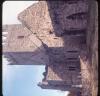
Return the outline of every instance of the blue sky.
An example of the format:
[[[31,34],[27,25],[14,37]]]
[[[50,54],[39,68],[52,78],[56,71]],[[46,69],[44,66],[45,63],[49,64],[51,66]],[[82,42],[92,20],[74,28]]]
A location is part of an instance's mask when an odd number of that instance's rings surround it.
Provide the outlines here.
[[[41,88],[37,86],[37,83],[42,80],[43,76],[42,74],[45,70],[44,66],[28,65],[6,65],[8,64],[7,60],[3,57],[3,67],[2,65],[3,69],[3,96],[67,96],[67,93],[69,92],[65,92],[54,90],[41,89]],[[36,1],[5,1],[3,4],[3,24],[20,24],[20,23],[17,18],[17,15],[26,8],[34,3],[38,2]]]
[[[43,76],[42,74],[44,71],[44,66],[40,66],[24,65],[26,66],[22,65],[11,65],[13,66],[7,65],[7,70],[4,76],[3,77],[3,96],[35,96],[33,95],[38,96],[64,96],[65,93],[64,92],[52,90],[42,89],[41,88],[37,86],[37,83],[42,80]]]

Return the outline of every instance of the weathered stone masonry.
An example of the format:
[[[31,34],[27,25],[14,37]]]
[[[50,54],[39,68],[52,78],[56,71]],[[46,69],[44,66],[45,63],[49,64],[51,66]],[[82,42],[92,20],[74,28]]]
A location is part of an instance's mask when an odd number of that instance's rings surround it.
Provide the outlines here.
[[[26,64],[31,64],[46,65],[46,68],[44,74],[43,72],[44,77],[42,81],[38,84],[41,88],[46,89],[51,89],[62,90],[67,91],[65,90],[73,91],[71,90],[79,91],[81,90],[83,93],[84,91],[83,95],[81,96],[92,96],[87,93],[85,94],[83,84],[84,86],[84,84],[82,80],[84,79],[82,73],[86,72],[87,71],[82,72],[82,64],[80,64],[80,55],[84,55],[84,51],[86,52],[85,57],[87,53],[87,42],[86,40],[88,24],[89,16],[89,4],[88,0],[64,0],[62,1],[39,1],[39,3],[33,5],[26,9],[18,15],[18,19],[22,22],[22,25],[8,25],[4,26],[3,31],[8,31],[6,46],[3,48],[4,54],[6,57],[10,59],[10,64],[19,64],[17,65]]]

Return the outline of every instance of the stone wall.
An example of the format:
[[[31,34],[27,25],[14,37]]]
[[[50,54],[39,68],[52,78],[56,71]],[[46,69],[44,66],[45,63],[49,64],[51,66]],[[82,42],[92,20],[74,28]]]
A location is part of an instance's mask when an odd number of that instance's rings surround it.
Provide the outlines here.
[[[44,64],[48,64],[49,60],[48,61],[48,56],[46,54],[45,49],[42,44],[42,43],[36,36],[32,35],[32,33],[24,26],[20,24],[14,24],[10,25],[4,25],[3,27],[3,31],[2,35],[4,32],[8,32],[8,34],[2,36],[6,37],[6,40],[2,42],[6,44],[3,45],[3,54],[7,59],[8,57],[9,64],[21,65],[26,64],[24,65],[40,64],[40,65],[42,64],[46,65]]]
[[[46,80],[50,83],[56,85],[56,84],[59,85],[80,85],[81,83],[81,78],[79,78],[80,76],[80,67],[78,61],[77,63],[73,62],[75,63],[61,64],[53,64],[49,65],[48,69],[47,74]]]
[[[6,47],[3,47],[3,51],[5,51],[6,55],[6,57],[11,58],[14,64],[34,64],[47,64],[46,67],[47,67],[45,76],[44,77],[41,87],[45,89],[54,89],[67,90],[71,89],[73,85],[78,85],[82,84],[82,87],[84,87],[82,92],[84,96],[91,96],[91,94],[97,94],[95,92],[91,93],[91,90],[94,90],[94,88],[97,88],[97,76],[91,75],[92,73],[95,74],[98,66],[98,62],[94,63],[98,59],[97,52],[97,26],[95,22],[97,22],[95,18],[98,18],[93,15],[98,13],[92,13],[94,12],[98,12],[94,10],[94,5],[90,8],[90,6],[88,7],[89,2],[86,2],[89,0],[68,0],[66,1],[39,1],[39,3],[33,5],[26,9],[18,15],[18,18],[22,23],[21,27],[20,25],[17,26],[13,25],[9,27],[6,25],[3,30],[5,31],[9,31],[9,34],[8,34]],[[91,72],[92,68],[95,71]],[[94,25],[96,29],[91,29],[94,28]],[[82,83],[81,80],[81,76],[82,78]],[[90,5],[93,3],[94,4],[93,1]],[[80,70],[80,66],[81,64],[81,68]],[[91,84],[93,84],[92,88]],[[93,80],[93,82],[90,81]],[[80,60],[79,58],[80,55]]]
[[[90,16],[91,14],[90,19],[90,26],[88,28],[87,41],[88,51],[91,56],[90,55],[91,71],[90,70],[91,78],[91,86],[92,84],[91,88],[91,92],[92,96],[97,96],[98,92],[98,2],[94,0],[91,0],[93,1],[89,4],[91,4],[90,8],[91,6],[90,12]]]
[[[43,89],[49,89],[54,90],[58,90],[67,91],[65,90],[69,91],[73,90],[76,91],[76,92],[81,90],[81,88],[73,87],[69,85],[57,85],[51,84],[46,81],[42,81],[44,82],[39,82],[38,86],[42,88]]]
[[[88,21],[87,36],[87,41],[86,39],[87,45],[87,50],[84,50],[82,54],[83,55],[81,59],[82,76],[83,89],[82,94],[84,96],[97,96],[98,92],[98,5],[97,1],[93,0],[89,1],[89,17]]]
[[[67,1],[47,1],[48,8],[49,12],[51,18],[54,31],[54,33],[58,36],[62,36],[64,34],[73,33],[71,32],[75,33],[79,31],[80,31],[79,34],[81,34],[82,30],[86,29],[87,17],[88,6],[86,1],[82,0],[78,1],[80,0],[74,2],[70,2],[69,0]]]

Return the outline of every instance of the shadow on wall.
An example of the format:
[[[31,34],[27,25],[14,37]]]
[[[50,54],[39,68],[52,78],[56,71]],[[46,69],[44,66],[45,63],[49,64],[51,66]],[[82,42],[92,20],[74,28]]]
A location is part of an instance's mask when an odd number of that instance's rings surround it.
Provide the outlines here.
[[[78,57],[82,48],[82,45],[86,45],[86,38],[87,20],[88,6],[86,1],[68,1],[62,0],[64,1],[47,1],[47,2],[49,13],[52,23],[54,31],[51,33],[53,33],[58,37],[62,38],[64,42],[64,46],[60,48],[61,47],[56,48],[52,48],[51,54],[49,54],[50,58],[49,56],[51,63],[50,61],[51,67],[51,68],[60,78],[64,79],[65,75],[63,74],[67,74],[66,71],[65,72],[67,65],[71,65],[71,62],[79,61],[79,57]],[[73,69],[71,70],[77,71],[80,67],[78,69],[77,65],[80,66],[80,64],[78,63],[72,63],[77,66],[69,66]],[[66,56],[68,53],[72,55]],[[60,66],[58,65],[59,63],[60,65]],[[54,54],[53,52],[54,50]],[[78,72],[80,72],[79,70]],[[64,69],[65,68],[65,71]]]
[[[40,47],[35,50],[36,51],[32,51],[28,52],[30,51],[20,52],[3,52],[4,57],[8,59],[6,60],[10,63],[7,64],[12,65],[47,65],[49,62],[48,57],[45,51],[46,50],[42,50],[43,46],[40,46]]]

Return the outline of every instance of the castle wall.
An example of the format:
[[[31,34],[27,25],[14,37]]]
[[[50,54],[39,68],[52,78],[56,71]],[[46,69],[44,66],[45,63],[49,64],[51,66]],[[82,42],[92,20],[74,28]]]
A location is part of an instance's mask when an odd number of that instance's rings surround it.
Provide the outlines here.
[[[81,83],[81,82],[80,67],[78,61],[77,63],[73,62],[75,63],[70,63],[70,62],[67,64],[60,64],[62,66],[59,66],[59,64],[54,64],[49,65],[46,77],[46,80],[51,84],[57,85],[55,84],[60,85],[80,85]]]
[[[3,46],[3,50],[6,57],[11,59],[12,63],[10,64],[20,64],[18,65],[25,64],[39,64],[39,65],[43,64],[47,64],[46,67],[47,67],[46,72],[42,81],[42,85],[40,85],[42,88],[47,89],[52,89],[69,90],[73,88],[72,86],[82,85],[82,87],[86,85],[86,86],[90,85],[87,82],[81,81],[81,77],[88,78],[90,77],[88,70],[87,71],[88,67],[89,66],[85,65],[86,71],[83,70],[85,69],[80,69],[80,63],[81,62],[81,66],[83,68],[82,65],[87,64],[87,62],[83,63],[80,59],[80,62],[79,62],[80,53],[85,50],[86,51],[87,51],[86,47],[88,47],[88,51],[93,51],[92,57],[93,59],[94,54],[96,54],[96,62],[97,60],[97,53],[98,52],[94,52],[94,49],[97,51],[97,46],[96,48],[94,43],[91,44],[92,36],[94,36],[90,33],[92,29],[91,28],[93,27],[91,22],[88,34],[86,33],[88,28],[87,26],[90,19],[89,20],[90,17],[88,13],[89,11],[88,7],[88,3],[87,0],[68,0],[66,1],[40,1],[40,2],[29,7],[19,14],[18,19],[22,22],[22,26],[17,26],[13,25],[9,27],[8,26],[4,27],[3,31],[9,31],[9,35],[8,33],[6,48],[5,46]],[[83,93],[86,93],[89,88],[83,88],[85,89]],[[94,19],[94,16],[91,15],[91,19]],[[91,49],[90,45],[92,45],[93,49]],[[23,24],[26,27],[22,27]],[[98,33],[94,33],[96,37],[96,35]],[[92,62],[95,62],[94,58]],[[84,55],[84,52],[81,54]],[[90,12],[92,15],[93,13]],[[97,39],[94,40],[97,41]],[[88,35],[87,37],[85,36]],[[94,78],[93,76],[92,79]],[[87,46],[86,45],[87,42]]]
[[[73,87],[69,85],[58,85],[50,84],[46,81],[42,82],[39,82],[38,86],[39,86],[43,89],[48,89],[59,90],[66,91],[67,90],[68,91],[75,90],[76,92],[81,90],[81,88]]]
[[[6,40],[2,42],[6,44],[3,45],[3,54],[7,59],[8,57],[9,64],[21,65],[25,64],[26,65],[33,65],[31,64],[39,65],[37,64],[41,65],[44,64],[42,65],[48,64],[49,60],[48,61],[48,56],[46,55],[45,50],[41,42],[36,36],[32,35],[30,31],[24,26],[20,24],[14,24],[10,25],[5,25],[3,26],[3,30],[2,34],[5,32],[8,32],[8,34],[2,36],[5,36],[6,38]]]

